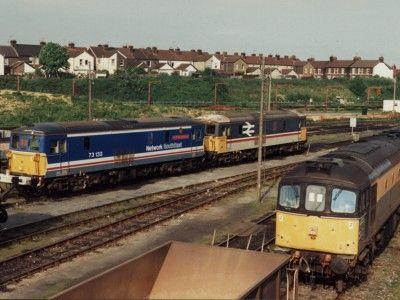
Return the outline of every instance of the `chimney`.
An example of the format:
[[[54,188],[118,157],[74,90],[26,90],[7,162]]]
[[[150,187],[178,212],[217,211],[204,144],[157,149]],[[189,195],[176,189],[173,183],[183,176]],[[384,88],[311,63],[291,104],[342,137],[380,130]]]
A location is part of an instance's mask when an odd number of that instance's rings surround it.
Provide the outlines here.
[[[200,54],[202,54],[202,50],[201,49],[197,49],[197,53]]]
[[[280,59],[280,55],[278,54],[275,55],[276,59],[280,60],[278,59]]]
[[[234,52],[234,55],[237,56],[238,56],[238,52]]]
[[[215,54],[220,55],[221,54],[220,51],[216,51]]]
[[[268,54],[268,58],[272,58],[274,56],[272,54]]]
[[[384,57],[382,56],[379,57],[379,62],[384,62]]]
[[[297,59],[296,55],[291,55],[291,57],[290,58],[294,60],[298,60]]]
[[[75,48],[75,44],[72,42],[68,44],[68,47],[71,48]]]
[[[151,47],[146,47],[146,50],[151,50]],[[153,49],[154,51],[154,46]]]
[[[46,45],[46,42],[45,41],[41,41],[40,44],[40,46],[44,47],[42,46]]]
[[[193,53],[197,51],[194,49],[189,50]]]
[[[312,57],[307,59],[308,62],[312,62],[315,61],[315,58]]]
[[[244,53],[243,51],[241,54],[242,57],[245,57],[246,55],[245,51]]]
[[[223,51],[223,55],[227,55],[227,51]]]
[[[154,51],[157,51],[157,47],[153,46],[151,49]],[[148,47],[149,49],[151,48],[149,47]]]
[[[354,56],[353,59],[354,62],[357,61],[361,60],[361,57],[357,56]]]
[[[254,57],[257,55],[254,53],[252,53],[251,56]]]
[[[261,53],[259,53],[258,56],[261,57],[264,55]]]
[[[134,49],[133,45],[128,45],[128,49],[133,50]]]
[[[285,55],[284,58],[287,59],[290,57],[287,55]]]
[[[108,44],[104,44],[103,47],[104,48],[106,49],[110,46]]]
[[[10,43],[11,46],[15,47],[17,45],[17,41],[15,40],[11,40]]]
[[[180,48],[177,47],[175,50],[176,52],[180,52]]]
[[[102,44],[98,44],[97,47],[101,48],[102,46]]]
[[[174,49],[173,48],[169,48],[169,51],[174,51]]]
[[[332,62],[332,61],[336,61],[337,59],[337,57],[335,56],[330,56],[329,60]]]
[[[124,45],[121,47],[127,49],[128,47],[128,45]]]

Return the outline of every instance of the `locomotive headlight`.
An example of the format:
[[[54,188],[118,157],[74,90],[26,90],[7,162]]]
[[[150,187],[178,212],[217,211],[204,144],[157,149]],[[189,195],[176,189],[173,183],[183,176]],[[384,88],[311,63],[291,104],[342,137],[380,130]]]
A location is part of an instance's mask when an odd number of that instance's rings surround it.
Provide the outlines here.
[[[349,223],[348,221],[348,226],[351,231],[354,227],[354,224],[351,220]]]
[[[278,219],[278,221],[282,222],[283,220],[283,215],[281,214],[279,214]]]

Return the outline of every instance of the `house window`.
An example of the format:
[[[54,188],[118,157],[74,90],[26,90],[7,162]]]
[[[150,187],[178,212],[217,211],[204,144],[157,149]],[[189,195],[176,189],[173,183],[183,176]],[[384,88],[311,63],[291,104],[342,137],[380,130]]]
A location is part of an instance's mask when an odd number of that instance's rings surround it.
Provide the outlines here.
[[[124,60],[122,59],[120,59],[120,67],[124,67]]]
[[[366,70],[366,74],[370,74],[370,69],[368,67]]]
[[[79,61],[79,65],[82,66],[83,64],[83,60],[81,58]]]
[[[115,65],[115,59],[112,59],[111,62],[112,65]]]
[[[5,65],[7,65],[8,67],[9,63],[9,59],[7,58],[6,57],[4,61]]]
[[[88,65],[88,60],[85,60],[85,65]]]

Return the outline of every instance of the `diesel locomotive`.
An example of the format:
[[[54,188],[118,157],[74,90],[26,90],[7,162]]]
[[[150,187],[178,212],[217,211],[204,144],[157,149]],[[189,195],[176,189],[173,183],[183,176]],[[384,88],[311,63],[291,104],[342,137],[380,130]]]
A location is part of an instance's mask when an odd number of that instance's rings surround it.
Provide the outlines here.
[[[4,193],[15,187],[23,196],[46,192],[80,190],[96,185],[106,185],[146,176],[178,173],[197,170],[212,166],[255,159],[257,156],[259,119],[256,113],[241,114],[211,115],[196,119],[175,117],[158,119],[136,120],[123,119],[109,121],[63,122],[42,123],[22,127],[12,131],[9,150],[7,153],[8,165],[5,172],[0,173],[0,185]],[[266,153],[295,151],[303,149],[307,139],[305,117],[288,111],[267,112],[265,116],[263,146]],[[6,211],[1,209],[2,221],[7,218]]]
[[[394,234],[400,219],[400,131],[392,131],[380,135],[364,139],[343,147],[315,160],[306,162],[284,176],[280,182],[276,215],[276,244],[280,249],[292,253],[292,267],[300,270],[305,279],[314,282],[320,279],[334,282],[338,291],[343,290],[347,284],[365,280],[368,266],[376,255],[382,250]]]

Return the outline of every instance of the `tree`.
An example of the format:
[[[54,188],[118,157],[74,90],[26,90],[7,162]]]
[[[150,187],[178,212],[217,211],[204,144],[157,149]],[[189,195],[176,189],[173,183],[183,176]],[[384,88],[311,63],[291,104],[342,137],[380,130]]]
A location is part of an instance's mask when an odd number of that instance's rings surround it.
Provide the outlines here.
[[[39,54],[39,59],[43,69],[47,76],[51,77],[59,75],[60,69],[67,69],[69,66],[68,59],[69,57],[66,49],[55,43],[49,42],[43,46]]]
[[[367,85],[364,80],[358,77],[349,81],[349,89],[357,96],[361,98],[365,96],[365,92],[367,88]]]

